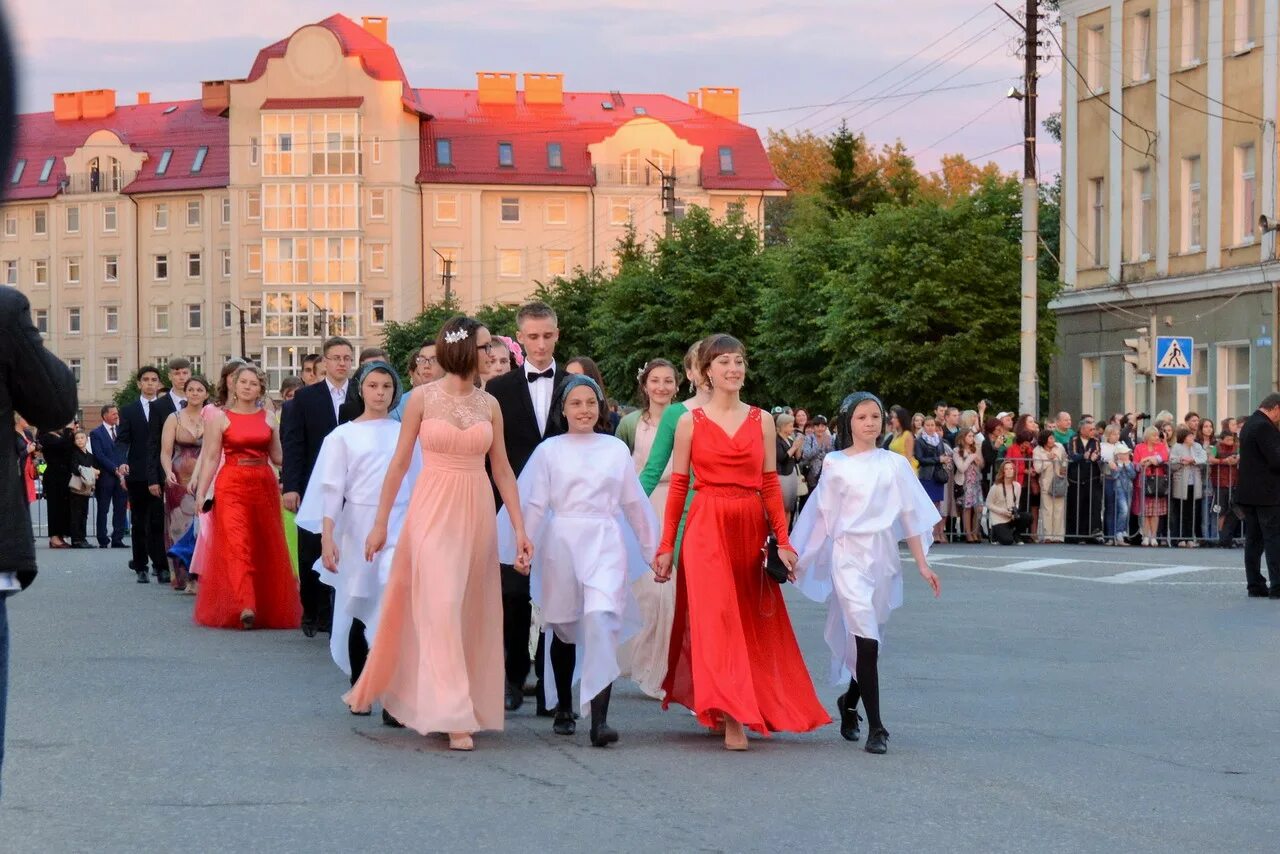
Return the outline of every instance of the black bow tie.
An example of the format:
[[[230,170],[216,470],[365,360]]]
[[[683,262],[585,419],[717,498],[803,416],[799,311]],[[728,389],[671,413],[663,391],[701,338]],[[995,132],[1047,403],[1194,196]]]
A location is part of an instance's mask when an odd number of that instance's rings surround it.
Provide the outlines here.
[[[554,368],[549,368],[541,372],[528,372],[527,375],[528,382],[531,384],[540,379],[554,379]]]

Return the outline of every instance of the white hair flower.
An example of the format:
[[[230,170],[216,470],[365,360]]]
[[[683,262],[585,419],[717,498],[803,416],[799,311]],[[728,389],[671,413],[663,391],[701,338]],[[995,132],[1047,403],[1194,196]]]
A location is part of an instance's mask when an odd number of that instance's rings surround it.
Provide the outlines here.
[[[469,331],[463,327],[446,333],[444,339],[447,344],[455,344],[468,338],[469,336]]]

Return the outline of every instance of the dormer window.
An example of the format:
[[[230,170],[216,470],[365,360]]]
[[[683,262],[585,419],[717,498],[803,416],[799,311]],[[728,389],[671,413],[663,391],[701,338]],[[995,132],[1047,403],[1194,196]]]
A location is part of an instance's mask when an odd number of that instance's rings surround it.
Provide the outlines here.
[[[51,175],[51,173],[56,161],[56,157],[50,156],[46,161],[42,168],[39,180],[41,184],[47,183]]]
[[[547,164],[549,169],[563,169],[562,147],[560,143],[547,143]]]
[[[437,139],[435,145],[437,167],[449,167],[453,166],[451,139]]]
[[[498,150],[499,166],[509,168],[514,166],[514,157],[513,144],[509,142],[500,142],[498,145]]]
[[[733,151],[731,147],[725,146],[719,147],[719,170],[721,174],[733,174],[734,170]]]
[[[200,146],[197,151],[195,157],[191,170],[193,174],[200,172],[204,164],[208,151],[208,146]]]
[[[166,174],[170,163],[173,151],[171,148],[166,148],[162,153],[155,172],[156,176],[162,176]]]
[[[25,169],[26,159],[20,159],[15,162],[14,169],[12,174],[11,183],[18,185]]]

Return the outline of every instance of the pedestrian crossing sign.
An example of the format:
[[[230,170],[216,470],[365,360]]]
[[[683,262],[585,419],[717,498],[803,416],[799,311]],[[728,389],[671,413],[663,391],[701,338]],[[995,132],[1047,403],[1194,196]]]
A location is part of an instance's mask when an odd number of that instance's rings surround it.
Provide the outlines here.
[[[1188,376],[1192,375],[1193,343],[1193,338],[1189,337],[1167,336],[1159,336],[1157,338],[1155,376]]]

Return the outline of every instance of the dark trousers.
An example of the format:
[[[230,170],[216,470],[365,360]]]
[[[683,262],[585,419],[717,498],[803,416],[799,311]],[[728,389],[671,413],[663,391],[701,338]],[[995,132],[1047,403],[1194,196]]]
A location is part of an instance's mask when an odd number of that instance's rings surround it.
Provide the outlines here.
[[[532,617],[532,608],[528,577],[520,574],[510,565],[503,564],[501,570],[503,605],[503,630],[505,657],[505,670],[507,682],[518,689],[522,688],[530,670],[529,640]]]
[[[99,545],[104,546],[111,544],[122,543],[125,529],[127,497],[125,488],[114,475],[105,474],[100,478],[96,493],[97,504],[96,523],[96,534]],[[111,511],[111,525],[108,529],[108,511]]]
[[[132,524],[131,528],[133,563],[135,570],[145,570],[149,559],[155,572],[168,571],[169,566],[164,541],[164,506],[162,498],[151,494],[145,481],[132,481],[127,484]]]
[[[1169,535],[1173,542],[1194,541],[1196,537],[1197,518],[1199,515],[1201,500],[1192,498],[1181,499],[1177,498],[1171,498],[1169,504]]]
[[[71,493],[69,498],[70,510],[70,535],[73,542],[81,542],[86,540],[89,503],[89,496]]]
[[[70,538],[71,534],[70,493],[69,485],[70,475],[68,471],[47,469],[43,478],[47,512],[47,529],[49,537]]]
[[[299,567],[300,596],[304,621],[314,621],[322,631],[329,631],[332,619],[332,588],[322,583],[319,574],[314,568],[316,561],[320,559],[322,551],[322,541],[320,535],[299,528],[297,539],[297,547]]]
[[[1102,479],[1085,478],[1079,482],[1070,482],[1065,509],[1065,536],[1070,541],[1094,539],[1103,532],[1102,519],[1105,494]]]
[[[1280,506],[1268,505],[1239,505],[1244,513],[1245,538],[1244,557],[1247,587],[1251,591],[1267,591],[1267,584],[1261,573],[1262,556],[1265,552],[1271,591],[1280,593]]]

